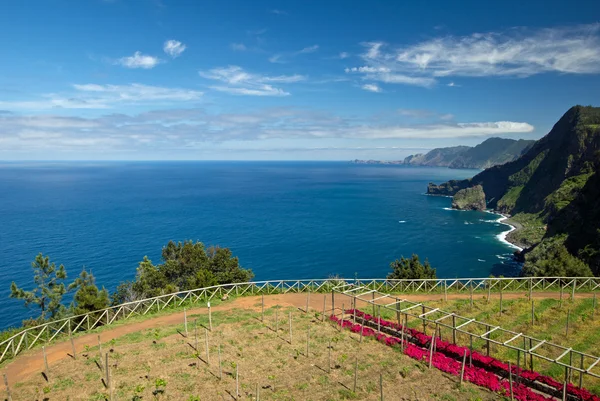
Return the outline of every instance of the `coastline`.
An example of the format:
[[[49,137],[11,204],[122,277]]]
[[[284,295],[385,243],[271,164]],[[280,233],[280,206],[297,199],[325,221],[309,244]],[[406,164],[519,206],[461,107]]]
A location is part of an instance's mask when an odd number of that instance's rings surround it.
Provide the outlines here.
[[[512,232],[519,229],[519,228],[515,222],[509,220],[509,216],[500,213],[494,212],[490,212],[501,216],[496,222],[506,225],[510,227],[510,229],[501,233],[496,236],[500,241],[506,244],[520,252],[521,252],[525,249],[517,244],[512,242],[508,240],[508,235]]]

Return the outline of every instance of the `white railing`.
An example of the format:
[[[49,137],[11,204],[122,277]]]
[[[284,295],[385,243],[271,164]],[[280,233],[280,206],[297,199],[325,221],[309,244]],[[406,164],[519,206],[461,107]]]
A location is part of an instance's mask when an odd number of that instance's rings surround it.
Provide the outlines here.
[[[42,343],[46,344],[72,333],[85,332],[139,315],[144,315],[170,308],[174,308],[208,301],[216,297],[253,295],[264,294],[299,292],[327,292],[340,285],[351,284],[389,293],[442,293],[446,296],[449,293],[479,292],[526,291],[530,293],[534,291],[567,291],[573,298],[577,292],[592,292],[600,289],[600,278],[592,277],[536,277],[532,278],[470,278],[403,280],[379,279],[344,279],[340,278],[289,280],[276,280],[226,284],[178,292],[116,305],[100,310],[47,322],[34,327],[27,327],[0,343],[0,363]]]

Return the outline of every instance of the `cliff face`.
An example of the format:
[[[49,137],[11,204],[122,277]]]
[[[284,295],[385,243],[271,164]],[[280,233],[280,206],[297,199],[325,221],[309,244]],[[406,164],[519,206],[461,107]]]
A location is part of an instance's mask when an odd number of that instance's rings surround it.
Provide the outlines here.
[[[459,190],[454,196],[452,203],[452,208],[463,210],[484,210],[486,207],[486,203],[485,194],[481,185],[476,185],[476,186]]]
[[[520,157],[514,161],[487,169],[468,180],[452,181],[438,185],[429,184],[428,193],[439,195],[453,195],[462,189],[480,185],[483,189],[489,207],[494,208],[505,213],[534,215],[547,224],[548,230],[541,242],[553,238],[558,247],[564,245],[573,256],[581,258],[589,265],[595,273],[600,273],[600,188],[600,179],[598,175],[600,164],[600,108],[576,106],[565,113],[548,134],[535,143]]]

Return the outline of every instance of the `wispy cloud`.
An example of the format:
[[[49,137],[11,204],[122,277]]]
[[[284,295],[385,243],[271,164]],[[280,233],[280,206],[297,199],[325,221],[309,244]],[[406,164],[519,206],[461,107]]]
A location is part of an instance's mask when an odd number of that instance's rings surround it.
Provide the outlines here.
[[[304,54],[316,53],[319,49],[319,45],[311,45],[313,46],[308,46],[296,51],[279,53],[272,55],[268,60],[272,63],[286,63],[291,58]]]
[[[374,84],[364,84],[361,89],[372,92],[378,92],[376,93],[382,92],[382,90],[378,85]]]
[[[158,152],[176,149],[201,149],[206,147],[206,143],[222,143],[228,141],[262,141],[270,139],[309,140],[312,148],[320,148],[313,140],[324,138],[341,139],[417,139],[421,140],[464,137],[474,137],[531,132],[534,127],[525,122],[500,121],[496,122],[472,122],[405,125],[376,119],[362,120],[321,112],[289,108],[271,108],[248,113],[210,113],[202,109],[173,109],[152,111],[134,115],[110,114],[94,118],[69,117],[52,115],[40,115],[36,116],[12,114],[0,115],[0,125],[2,132],[0,139],[0,148],[4,151],[52,150],[57,149],[74,151],[82,149],[97,152],[113,151],[120,152],[153,150]],[[107,89],[86,85],[85,89],[94,91]]]
[[[119,59],[115,61],[115,64],[123,66],[129,68],[136,68],[149,69],[153,68],[157,65],[162,62],[158,57],[151,56],[149,55],[145,55],[138,51],[136,51],[133,56],[124,57]]]
[[[17,110],[77,109],[109,109],[121,105],[148,104],[157,104],[192,101],[201,99],[203,92],[189,89],[153,86],[134,83],[127,85],[74,84],[71,91],[59,94],[55,93],[43,94],[33,100],[19,101],[0,101],[0,107]]]
[[[227,84],[225,85],[213,85],[209,87],[218,91],[241,95],[262,96],[286,96],[291,94],[280,88],[275,87],[271,84],[285,84],[294,83],[305,80],[307,77],[300,75],[290,75],[270,76],[248,73],[238,66],[230,66],[216,68],[206,71],[199,71],[200,76],[207,79]]]
[[[517,28],[502,32],[475,33],[467,36],[442,36],[411,45],[394,46],[381,42],[367,42],[362,44],[365,49],[362,55],[364,65],[345,71],[362,74],[365,79],[374,80],[386,83],[416,85],[428,87],[433,85],[440,79],[447,77],[482,77],[497,76],[521,78],[543,73],[592,74],[600,73],[600,23],[560,28],[551,28],[534,30]],[[451,81],[447,86],[459,86]]]
[[[166,40],[163,46],[163,51],[167,54],[173,58],[179,57],[186,49],[186,44],[185,46],[182,42],[175,40]]]
[[[273,14],[286,16],[290,14],[286,11],[278,9],[272,9],[268,11]]]
[[[432,110],[422,109],[398,109],[397,111],[400,115],[412,118],[413,119],[434,119],[447,120],[451,120],[455,117],[451,114],[447,113],[441,114],[437,112]]]
[[[230,46],[232,50],[237,51],[247,51],[248,49],[246,45],[242,43],[231,43]]]
[[[350,54],[347,52],[340,52],[338,56],[339,59],[345,59],[350,57]]]

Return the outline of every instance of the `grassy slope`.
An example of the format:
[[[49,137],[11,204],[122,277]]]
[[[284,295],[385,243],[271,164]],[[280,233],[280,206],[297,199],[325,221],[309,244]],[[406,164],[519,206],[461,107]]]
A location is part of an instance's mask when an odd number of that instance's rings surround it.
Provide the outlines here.
[[[253,399],[257,382],[261,385],[261,400],[341,400],[346,399],[379,400],[379,374],[383,373],[385,400],[398,400],[408,395],[412,398],[448,400],[493,400],[501,397],[468,384],[459,389],[454,378],[449,377],[436,370],[427,370],[425,366],[371,339],[365,339],[359,347],[356,337],[347,331],[339,332],[328,323],[322,323],[314,315],[302,313],[295,308],[279,310],[279,336],[274,331],[275,309],[267,309],[265,326],[260,322],[258,313],[242,310],[212,313],[214,329],[210,336],[210,366],[198,358],[206,360],[203,328],[197,353],[194,349],[193,324],[189,323],[190,337],[186,339],[177,332],[184,332],[183,325],[157,328],[127,335],[103,346],[111,349],[110,356],[114,395],[121,400],[196,400],[229,398],[235,394],[235,366],[239,365],[241,399]],[[95,363],[101,363],[97,347],[91,347],[76,360],[64,360],[51,368],[51,381],[47,383],[39,377],[13,386],[13,399],[33,399],[39,393],[51,400],[85,399],[90,400],[106,400],[108,393],[101,382],[103,375]],[[359,355],[357,393],[352,392],[355,357]],[[219,380],[217,345],[221,344],[223,367],[223,381]],[[332,340],[332,372],[327,374],[327,343]],[[293,316],[293,346],[287,342],[289,337],[287,316],[290,311]],[[311,324],[310,359],[304,355],[306,348],[306,328]],[[190,316],[190,323],[197,317],[199,326],[208,324],[206,315]]]

